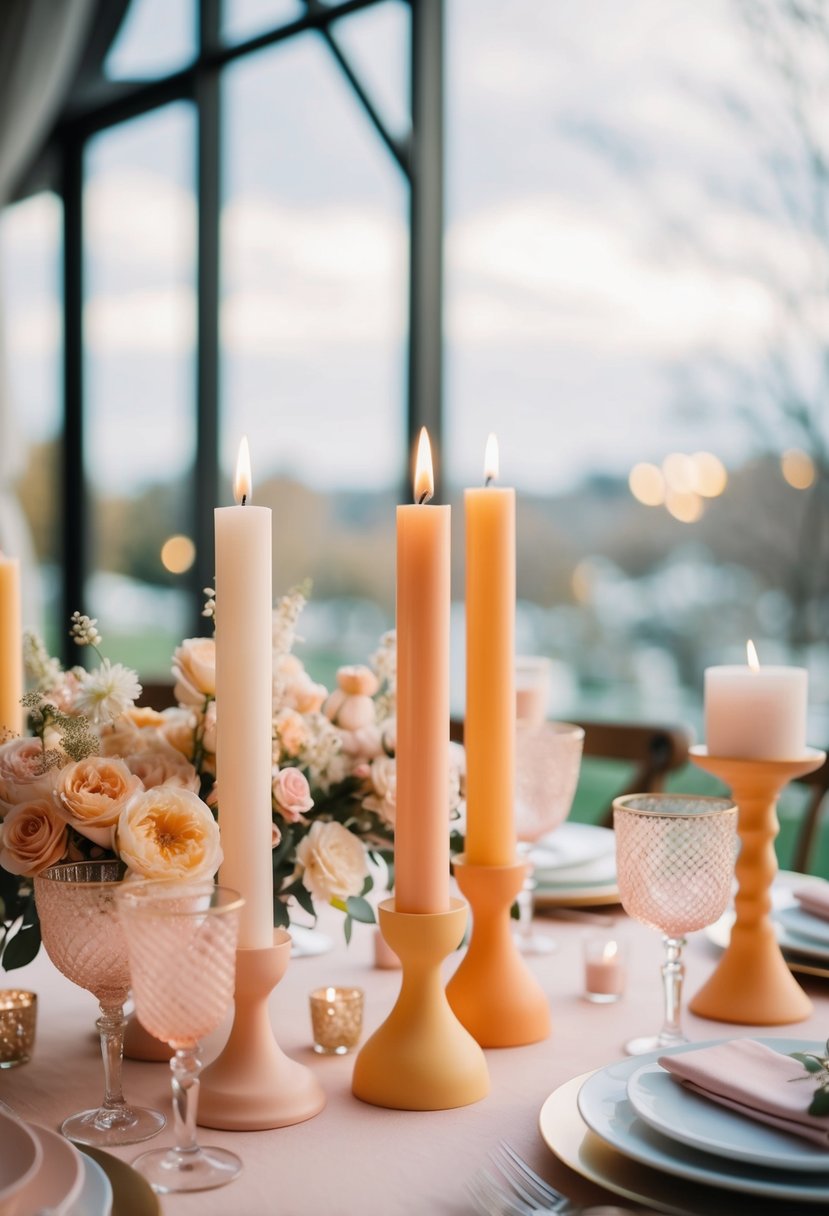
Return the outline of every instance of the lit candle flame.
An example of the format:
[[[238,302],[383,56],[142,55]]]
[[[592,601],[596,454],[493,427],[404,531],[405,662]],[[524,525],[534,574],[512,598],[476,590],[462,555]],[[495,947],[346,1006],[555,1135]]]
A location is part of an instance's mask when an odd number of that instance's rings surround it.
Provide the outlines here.
[[[419,504],[427,502],[434,496],[434,478],[430,443],[427,430],[424,426],[420,431],[417,452],[414,481],[414,500]]]
[[[490,433],[486,444],[484,465],[485,483],[487,485],[498,479],[499,473],[499,451],[497,438],[494,433]]]
[[[752,640],[748,639],[746,648],[747,652],[747,662],[750,669],[754,672],[761,670],[756,648]]]
[[[251,496],[252,482],[249,444],[246,436],[243,436],[239,446],[234,484],[234,496],[237,504],[245,505]]]
[[[618,952],[618,944],[614,941],[608,941],[603,948],[603,961],[607,963],[611,962],[616,956]]]

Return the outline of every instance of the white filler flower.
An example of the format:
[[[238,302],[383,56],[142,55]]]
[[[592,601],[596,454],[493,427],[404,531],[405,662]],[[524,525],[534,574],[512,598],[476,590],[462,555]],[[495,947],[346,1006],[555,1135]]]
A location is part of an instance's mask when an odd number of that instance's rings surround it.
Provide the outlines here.
[[[76,708],[94,724],[113,720],[129,709],[141,694],[142,690],[136,672],[119,663],[113,664],[106,657],[97,669],[79,675],[79,690],[76,696]]]

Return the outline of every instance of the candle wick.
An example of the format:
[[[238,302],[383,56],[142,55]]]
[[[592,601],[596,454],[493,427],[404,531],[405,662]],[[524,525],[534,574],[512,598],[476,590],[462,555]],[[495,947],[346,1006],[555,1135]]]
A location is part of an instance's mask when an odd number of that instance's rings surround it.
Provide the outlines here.
[[[245,506],[247,502],[247,494],[243,493],[241,501],[241,506]]]
[[[416,500],[418,505],[422,505],[430,501],[433,496],[429,490],[424,490],[420,496]]]
[[[494,476],[491,474],[487,474],[485,480],[485,487],[489,487],[494,481]]]

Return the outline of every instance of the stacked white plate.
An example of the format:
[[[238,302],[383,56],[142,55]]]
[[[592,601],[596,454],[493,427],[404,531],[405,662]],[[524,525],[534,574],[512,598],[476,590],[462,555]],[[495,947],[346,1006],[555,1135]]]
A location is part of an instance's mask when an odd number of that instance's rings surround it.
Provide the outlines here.
[[[619,896],[616,879],[615,838],[612,830],[588,824],[565,822],[559,828],[538,840],[530,853],[530,859],[534,866],[534,877],[537,883],[536,902],[541,906],[563,906],[611,904],[618,902]]]
[[[676,1216],[692,1216],[703,1211],[709,1216],[792,1216],[792,1204],[829,1205],[829,1150],[740,1115],[702,1097],[676,1082],[657,1062],[657,1056],[694,1050],[703,1044],[688,1044],[667,1052],[629,1058],[567,1083],[549,1097],[540,1114],[540,1133],[554,1153],[577,1172],[616,1193]],[[820,1051],[823,1045],[801,1040],[771,1038],[760,1040],[779,1052]]]
[[[111,1216],[113,1195],[111,1184],[99,1164],[79,1151],[67,1140],[56,1132],[38,1125],[24,1123],[11,1116],[0,1113],[0,1210],[6,1216],[29,1216],[33,1213],[48,1210],[51,1216]],[[34,1168],[24,1168],[29,1162],[29,1144],[35,1144],[33,1158]]]
[[[772,890],[772,914],[776,935],[790,967],[795,971],[801,966],[811,964],[829,976],[829,922],[804,910],[796,901],[793,891],[799,887],[819,885],[822,880],[793,872],[781,871],[776,875]],[[728,944],[734,917],[733,906],[713,925],[706,930],[706,935],[716,945],[724,949]]]

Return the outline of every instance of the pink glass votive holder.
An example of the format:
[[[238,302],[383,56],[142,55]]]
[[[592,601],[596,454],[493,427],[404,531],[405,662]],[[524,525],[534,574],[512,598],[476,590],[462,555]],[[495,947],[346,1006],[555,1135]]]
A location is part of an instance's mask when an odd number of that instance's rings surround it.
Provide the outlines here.
[[[627,970],[626,947],[613,938],[594,936],[584,940],[584,996],[590,1002],[600,1004],[608,1004],[617,1002],[624,994]]]
[[[35,1036],[37,1005],[36,994],[28,991],[14,989],[0,991],[0,1069],[6,1069],[29,1062],[33,1050]]]
[[[310,995],[310,1005],[314,1051],[320,1054],[342,1055],[351,1051],[358,1045],[362,1029],[364,994],[360,988],[327,987],[315,990]]]

